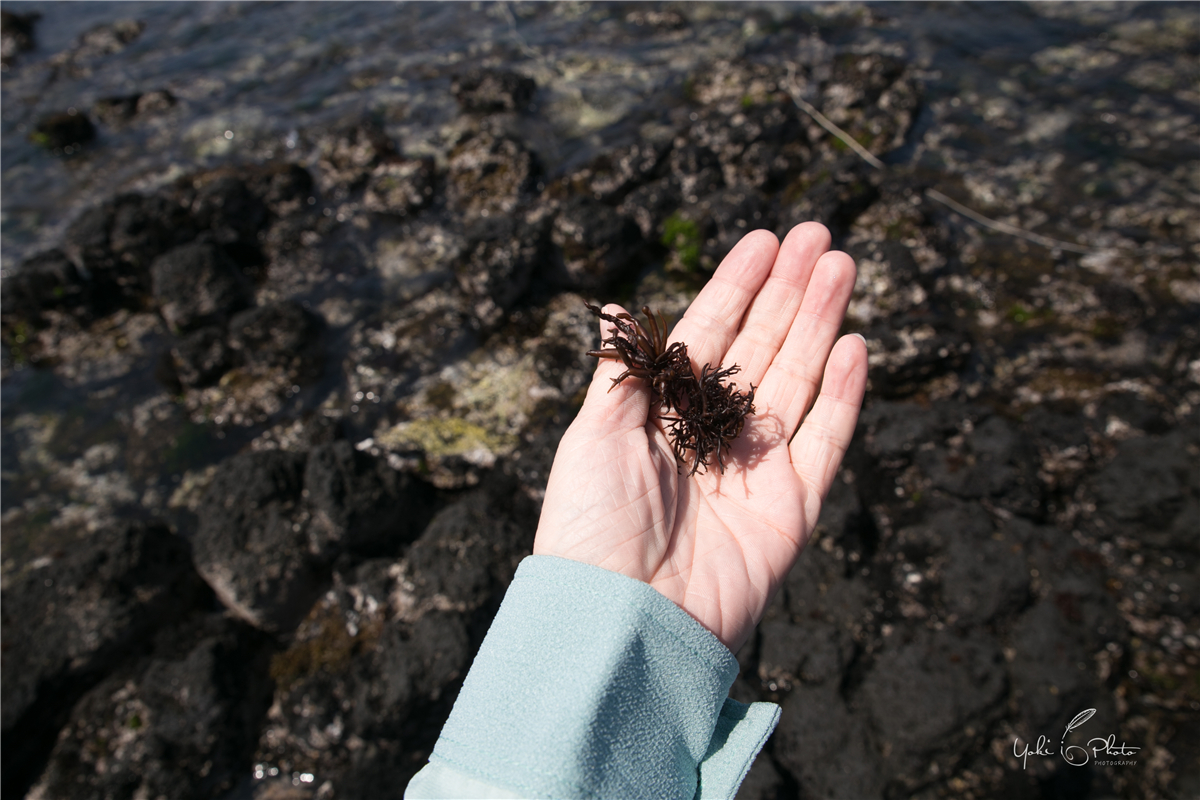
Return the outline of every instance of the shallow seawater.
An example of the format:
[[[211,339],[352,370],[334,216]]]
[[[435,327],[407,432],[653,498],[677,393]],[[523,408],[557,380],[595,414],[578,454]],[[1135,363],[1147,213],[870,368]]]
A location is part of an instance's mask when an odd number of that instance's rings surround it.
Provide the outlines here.
[[[19,14],[37,10],[36,47],[3,76],[3,263],[6,268],[53,240],[80,209],[121,189],[148,189],[199,166],[278,156],[307,161],[305,130],[369,112],[382,116],[390,132],[407,151],[417,152],[458,114],[448,88],[451,73],[475,65],[514,67],[538,79],[540,89],[528,132],[550,172],[580,163],[608,144],[636,135],[639,126],[684,99],[678,89],[701,64],[740,55],[789,57],[809,47],[886,51],[921,66],[927,106],[907,147],[892,160],[913,159],[937,119],[938,104],[987,96],[983,119],[957,124],[956,148],[965,156],[1003,166],[1015,158],[1078,157],[1061,134],[1079,108],[1129,94],[1128,75],[1104,74],[1104,53],[1087,62],[1074,50],[1114,39],[1114,25],[1168,29],[1187,6],[1104,4],[747,4],[694,6],[673,11],[680,21],[658,22],[637,5],[608,4],[162,3],[11,3],[4,7]],[[75,158],[55,159],[26,140],[36,119],[46,112],[90,107],[96,99],[159,88],[169,89],[180,102],[165,118],[116,132],[101,125],[97,143]],[[146,30],[121,52],[53,66],[54,57],[92,27],[123,19],[142,20]],[[1040,72],[1036,86],[1018,84],[1029,70]],[[1147,62],[1164,61],[1162,54],[1147,54]]]

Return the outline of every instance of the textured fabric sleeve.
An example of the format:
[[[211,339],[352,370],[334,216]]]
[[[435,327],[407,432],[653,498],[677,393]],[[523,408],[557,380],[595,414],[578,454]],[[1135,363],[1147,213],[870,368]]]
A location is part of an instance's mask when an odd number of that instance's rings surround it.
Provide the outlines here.
[[[779,707],[761,702],[747,706],[726,698],[739,666],[719,640],[649,585],[603,569],[560,558],[533,555],[522,562],[476,658],[427,766],[409,783],[406,799],[482,795],[494,786],[497,796],[540,798],[666,798],[733,797],[753,759],[778,721]]]

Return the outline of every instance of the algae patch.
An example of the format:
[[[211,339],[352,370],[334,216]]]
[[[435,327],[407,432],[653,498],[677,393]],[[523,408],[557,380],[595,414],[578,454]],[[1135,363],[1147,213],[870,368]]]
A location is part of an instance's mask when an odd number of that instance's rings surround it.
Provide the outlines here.
[[[478,459],[492,461],[497,453],[511,450],[516,444],[516,436],[496,433],[460,418],[427,418],[398,424],[377,438],[378,443],[392,450],[417,449],[423,451],[429,457],[461,456],[474,463]]]
[[[701,235],[699,227],[695,221],[685,218],[680,212],[676,212],[664,221],[661,243],[671,251],[670,266],[689,272],[695,271],[700,266],[701,246]]]

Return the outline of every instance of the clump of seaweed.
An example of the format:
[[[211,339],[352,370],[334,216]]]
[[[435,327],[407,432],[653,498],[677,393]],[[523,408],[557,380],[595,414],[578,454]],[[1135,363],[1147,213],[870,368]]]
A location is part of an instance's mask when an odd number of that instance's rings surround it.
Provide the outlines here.
[[[697,379],[684,343],[666,344],[668,331],[664,315],[660,313],[657,318],[647,306],[641,310],[648,320],[648,329],[627,313],[608,315],[595,306],[586,303],[588,309],[598,317],[613,324],[614,330],[602,343],[605,349],[587,351],[589,356],[619,360],[625,365],[626,371],[613,380],[613,388],[630,376],[644,379],[650,384],[653,397],[675,415],[661,417],[669,424],[667,429],[677,461],[682,465],[692,464],[689,476],[706,469],[714,459],[720,472],[724,473],[726,452],[743,429],[746,416],[755,412],[753,400],[756,388],[752,384],[748,392],[740,392],[725,379],[741,370],[738,365],[716,370],[706,363]]]
[[[674,417],[662,417],[671,424],[668,429],[677,459],[686,464],[688,451],[694,452],[694,460],[690,475],[709,463],[709,459],[715,456],[720,473],[725,471],[724,455],[733,442],[742,432],[746,416],[754,412],[753,400],[756,388],[752,385],[749,392],[740,392],[724,379],[740,371],[737,364],[725,369],[712,370],[707,363],[703,368],[699,380],[692,378],[693,389],[688,395],[688,405]]]

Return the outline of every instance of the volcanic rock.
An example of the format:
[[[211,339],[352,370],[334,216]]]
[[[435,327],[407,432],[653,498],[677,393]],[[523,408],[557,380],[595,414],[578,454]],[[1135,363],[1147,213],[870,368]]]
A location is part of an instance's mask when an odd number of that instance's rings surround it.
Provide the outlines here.
[[[72,108],[68,111],[44,116],[37,122],[34,132],[30,137],[32,141],[58,154],[69,154],[92,140],[95,135],[95,128],[86,115]]]
[[[451,85],[451,91],[464,110],[471,112],[524,111],[528,108],[537,89],[534,79],[507,70],[473,69],[464,74],[455,76]]]
[[[4,589],[2,602],[4,651],[3,668],[4,794],[19,794],[31,782],[74,702],[122,659],[142,651],[158,629],[180,619],[209,596],[192,568],[188,544],[161,523],[124,522],[101,530]]]
[[[254,626],[270,631],[288,632],[303,618],[322,590],[326,577],[319,560],[309,553],[304,525],[308,517],[301,496],[306,458],[304,454],[281,451],[245,453],[230,459],[212,482],[198,510],[199,524],[194,541],[196,567],[226,607]]]
[[[206,325],[223,321],[235,312],[252,302],[251,287],[238,268],[217,245],[207,243],[194,243],[177,248],[156,259],[151,267],[154,295],[164,319],[173,331],[188,332]]]

